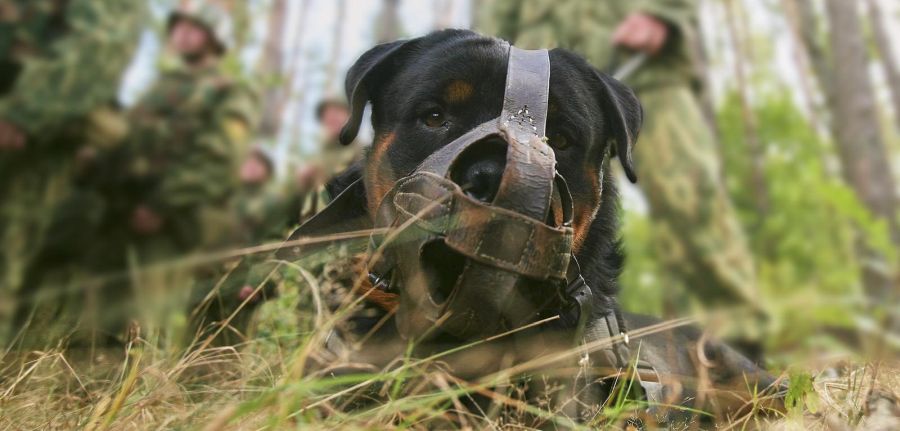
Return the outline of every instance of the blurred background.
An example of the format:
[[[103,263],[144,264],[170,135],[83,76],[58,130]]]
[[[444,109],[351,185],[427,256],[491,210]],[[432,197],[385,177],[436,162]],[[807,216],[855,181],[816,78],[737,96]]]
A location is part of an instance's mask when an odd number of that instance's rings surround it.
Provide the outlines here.
[[[261,257],[331,199],[324,183],[361,157],[372,138],[368,124],[353,146],[339,146],[337,136],[349,113],[342,85],[346,71],[361,54],[376,44],[447,28],[469,28],[531,48],[560,46],[576,51],[603,71],[624,72],[622,80],[635,89],[645,109],[645,123],[635,151],[639,182],[632,186],[617,169],[622,197],[623,243],[627,258],[621,281],[623,309],[663,317],[700,316],[713,335],[724,337],[777,373],[798,364],[811,368],[821,360],[896,358],[900,345],[898,170],[900,153],[900,2],[889,0],[684,0],[652,1],[522,0],[145,0],[0,0],[0,296],[0,342],[7,352],[49,347],[113,344],[142,337],[173,351],[188,345],[199,315],[212,311],[233,319],[236,340],[297,335],[297,304],[311,308],[311,299],[296,289],[308,280],[302,270],[275,280]],[[277,305],[256,317],[231,315],[236,308],[253,311],[267,294],[278,294]],[[251,319],[268,322],[266,329],[243,330]],[[120,306],[135,295],[141,307]]]

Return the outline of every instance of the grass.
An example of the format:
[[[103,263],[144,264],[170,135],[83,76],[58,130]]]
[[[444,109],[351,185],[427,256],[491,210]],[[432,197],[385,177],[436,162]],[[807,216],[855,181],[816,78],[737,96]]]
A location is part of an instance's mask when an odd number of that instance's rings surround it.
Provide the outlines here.
[[[528,404],[509,379],[523,369],[506,369],[481,381],[465,381],[442,368],[439,358],[416,360],[401,358],[397,367],[379,372],[362,372],[334,377],[312,372],[300,373],[305,346],[271,355],[270,340],[253,340],[236,347],[205,347],[199,350],[186,350],[181,357],[171,358],[137,338],[123,350],[96,350],[92,352],[38,351],[7,359],[3,389],[0,393],[0,428],[9,429],[271,429],[298,427],[313,429],[434,428],[526,428],[538,421],[565,426],[578,426],[562,415],[540,403]],[[756,416],[757,409],[738,417],[717,418],[722,428],[841,429],[871,429],[872,421],[898,421],[895,411],[872,403],[878,400],[898,400],[900,383],[896,367],[883,364],[857,364],[836,361],[817,371],[808,367],[809,386],[791,386],[797,400],[786,412],[771,412],[766,416]],[[594,425],[616,427],[643,407],[622,397],[596,418]],[[491,400],[487,410],[474,409],[466,400],[476,394]]]
[[[360,307],[363,298],[344,298],[338,308],[329,303],[329,287],[323,266],[332,263],[327,259],[313,264],[280,262],[265,278],[277,284],[279,296],[255,309],[250,324],[240,323],[241,310],[227,313],[221,321],[203,321],[206,307],[216,300],[221,281],[200,305],[183,313],[182,320],[194,318],[200,325],[132,324],[124,347],[67,346],[62,342],[37,350],[18,349],[13,342],[0,359],[0,429],[20,430],[35,429],[191,429],[214,430],[237,429],[442,429],[627,428],[632,418],[644,416],[648,403],[625,396],[634,381],[623,374],[615,378],[615,395],[585,423],[574,423],[566,411],[572,401],[562,402],[572,371],[558,365],[578,358],[582,349],[564,349],[518,362],[489,347],[493,341],[514,337],[514,332],[421,357],[410,356],[410,346],[386,346],[378,352],[354,352],[352,347],[363,340],[344,340],[352,349],[338,351],[322,348],[331,333],[345,325],[347,315]],[[836,349],[781,356],[769,369],[789,383],[786,409],[774,408],[771,395],[750,387],[738,410],[718,410],[713,403],[701,410],[680,410],[708,422],[687,424],[688,428],[755,429],[897,429],[900,423],[900,366],[890,352],[864,357]],[[461,375],[452,358],[465,354],[488,355],[497,365],[477,376]],[[270,245],[178,261],[145,270],[162,271],[273,249]],[[695,321],[684,317],[632,332],[632,339]],[[221,345],[223,333],[237,340],[233,345]],[[179,345],[163,340],[190,340]],[[602,347],[604,340],[587,348]],[[249,298],[240,307],[252,306]]]

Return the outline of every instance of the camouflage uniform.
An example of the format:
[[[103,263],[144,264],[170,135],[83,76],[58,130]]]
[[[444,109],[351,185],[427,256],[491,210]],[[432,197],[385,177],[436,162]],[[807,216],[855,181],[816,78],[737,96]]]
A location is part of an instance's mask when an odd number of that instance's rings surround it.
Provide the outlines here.
[[[205,219],[218,217],[215,213],[226,208],[228,200],[238,187],[237,168],[247,150],[247,146],[256,117],[256,97],[249,88],[224,75],[220,69],[211,67],[200,70],[179,69],[166,72],[146,96],[128,115],[131,132],[128,141],[110,162],[125,169],[117,174],[123,195],[134,204],[147,204],[166,219],[171,242],[181,251],[212,245],[215,238],[227,236],[227,231],[210,231],[219,225],[203,223]],[[228,230],[231,224],[223,221]]]
[[[320,152],[306,161],[307,165],[319,167],[319,174],[311,188],[306,191],[295,190],[291,191],[294,207],[290,210],[299,215],[299,221],[303,222],[325,207],[334,197],[329,194],[325,186],[331,178],[347,169],[355,162],[360,160],[362,156],[360,149],[363,147],[357,142],[345,146],[336,140],[321,137],[319,146]]]
[[[656,240],[664,263],[701,301],[754,304],[758,301],[755,275],[751,255],[733,207],[720,180],[720,168],[713,133],[702,117],[698,99],[692,88],[696,76],[691,48],[696,26],[696,2],[689,0],[613,0],[602,2],[591,0],[488,0],[483,21],[485,32],[510,40],[521,48],[542,48],[560,46],[582,54],[597,68],[607,68],[613,59],[612,35],[619,24],[631,13],[642,12],[657,17],[670,25],[670,38],[660,53],[650,59],[627,80],[638,93],[644,109],[645,122],[635,154],[639,184],[648,198],[658,234]]]
[[[241,246],[255,246],[284,239],[289,231],[298,221],[296,215],[290,213],[288,209],[288,196],[289,188],[276,181],[275,161],[269,151],[263,147],[257,146],[253,151],[251,156],[263,161],[268,167],[269,176],[264,183],[242,183],[233,200],[233,207],[232,212],[236,218],[238,236],[237,241]]]
[[[268,274],[261,264],[269,254],[263,252],[236,256],[211,266],[198,277],[189,305],[189,309],[204,309],[203,318],[193,320],[191,324],[205,326],[208,331],[218,331],[218,326],[207,326],[213,322],[220,322],[230,317],[246,298],[242,297],[247,285],[254,288],[265,281]],[[255,185],[242,184],[234,196],[228,212],[233,218],[230,246],[237,251],[279,242],[285,238],[290,226],[287,202],[281,189],[271,182]],[[229,325],[241,333],[246,329],[246,324],[256,304],[256,301],[242,308]],[[233,344],[245,341],[234,337],[233,330],[222,332],[216,341],[223,344]]]
[[[124,138],[114,146],[99,152],[90,166],[79,178],[82,192],[56,213],[71,213],[70,208],[84,208],[92,213],[93,228],[81,226],[81,230],[90,231],[94,241],[84,246],[71,265],[81,272],[70,278],[81,284],[75,292],[95,292],[104,321],[90,322],[89,328],[107,330],[106,335],[120,335],[126,319],[143,315],[142,326],[147,331],[154,331],[153,323],[169,324],[175,318],[179,327],[184,328],[183,315],[195,276],[216,271],[209,268],[174,267],[165,265],[193,253],[232,244],[234,223],[228,212],[230,200],[238,187],[237,168],[247,151],[247,145],[256,122],[256,96],[248,86],[227,76],[216,62],[205,66],[176,65],[165,70],[144,97],[122,118],[127,126]],[[137,207],[148,208],[162,219],[161,230],[151,234],[138,234],[131,226],[132,215]],[[36,321],[58,321],[61,314],[67,319],[86,319],[76,313],[64,313],[52,301],[39,301]],[[68,303],[80,304],[91,300],[90,295],[80,295]],[[202,17],[185,13],[176,14],[204,22]],[[163,264],[162,270],[148,270],[148,265]],[[140,309],[130,309],[136,302],[141,304]],[[75,320],[64,329],[74,328]]]
[[[107,210],[101,236],[116,241],[99,249],[99,255],[91,256],[92,264],[103,264],[102,272],[121,270],[130,266],[144,266],[185,257],[192,253],[212,250],[233,245],[234,221],[229,212],[231,200],[239,187],[237,174],[239,163],[244,158],[256,119],[256,96],[250,88],[228,77],[216,66],[202,69],[178,69],[166,71],[148,93],[128,115],[130,134],[123,146],[106,157],[102,165],[110,170],[103,174],[109,186],[105,191]],[[199,268],[167,268],[162,271],[145,271],[132,281],[138,294],[164,290],[153,302],[164,301],[161,312],[172,315],[182,313],[195,277],[208,278],[218,273],[218,264]],[[129,222],[132,213],[139,206],[148,207],[163,219],[162,230],[150,235],[139,235],[132,232]],[[131,263],[123,260],[130,250],[133,257]]]
[[[301,222],[301,208],[304,204],[315,203],[305,208],[307,216],[314,214],[318,204],[321,209],[330,200],[323,184],[318,184],[316,188],[307,193],[299,193],[295,182],[292,178],[283,183],[270,179],[266,184],[242,184],[233,200],[232,215],[236,218],[235,246],[250,250],[263,246],[271,247],[280,244]],[[231,316],[241,306],[240,312],[236,314],[230,322],[232,330],[223,332],[215,341],[220,344],[232,344],[244,341],[243,337],[235,337],[233,333],[244,333],[256,309],[263,301],[254,299],[242,305],[249,291],[259,289],[262,297],[271,298],[283,276],[282,270],[275,271],[279,265],[272,257],[271,250],[246,253],[242,258],[227,262],[220,274],[213,279],[199,283],[194,295],[194,304],[198,304],[209,296],[210,290],[215,289],[215,299],[204,305],[206,309],[206,323],[222,320]],[[342,166],[333,154],[312,162],[338,168]],[[255,152],[269,161],[270,172],[275,164],[269,153],[258,147]],[[335,148],[346,158],[349,151],[335,142]]]
[[[255,244],[262,244],[285,238],[286,234],[327,205],[333,198],[326,189],[325,184],[330,178],[346,169],[360,157],[359,145],[344,146],[335,140],[322,139],[320,147],[321,153],[306,161],[307,166],[316,166],[319,173],[307,190],[300,190],[296,180],[291,177],[285,187],[274,188],[269,195],[257,194],[241,203],[238,212],[249,231],[254,232]],[[267,298],[278,290],[279,301],[266,301],[259,313],[254,313],[256,322],[253,326],[259,335],[266,337],[278,332],[273,326],[286,327],[278,316],[284,316],[284,307],[297,308],[294,302],[296,291],[282,282],[286,272],[294,272],[293,268],[280,265],[270,253],[261,253],[244,259],[222,286],[226,301],[234,296],[227,292],[228,288],[260,289]],[[357,276],[357,271],[349,271],[350,266],[343,251],[313,257],[299,265],[319,277],[319,285],[330,306],[349,290],[348,280]],[[238,326],[246,323],[251,313],[241,313],[236,318]],[[235,276],[242,282],[238,285],[233,281]],[[261,220],[269,220],[263,225],[259,224]],[[297,330],[295,324],[290,331]],[[258,301],[250,305],[260,305]]]
[[[69,195],[76,152],[91,144],[93,136],[106,133],[103,117],[113,110],[121,76],[133,55],[145,16],[144,4],[115,0],[0,0],[0,119],[12,123],[26,135],[26,148],[15,151],[0,151],[0,244],[0,297],[0,343],[4,338],[4,330],[16,305],[14,298],[22,285],[27,269],[45,242],[54,206]]]
[[[252,248],[280,243],[298,223],[297,215],[290,213],[286,190],[279,184],[271,180],[265,184],[242,184],[234,198],[231,213],[235,218],[235,247]],[[194,300],[198,304],[218,284],[216,304],[211,304],[208,315],[210,320],[220,320],[229,316],[242,302],[241,292],[247,286],[255,288],[267,278],[270,266],[263,264],[271,253],[260,252],[248,254],[225,263],[224,270],[213,279],[198,283]],[[242,313],[239,319],[246,317],[250,313]]]

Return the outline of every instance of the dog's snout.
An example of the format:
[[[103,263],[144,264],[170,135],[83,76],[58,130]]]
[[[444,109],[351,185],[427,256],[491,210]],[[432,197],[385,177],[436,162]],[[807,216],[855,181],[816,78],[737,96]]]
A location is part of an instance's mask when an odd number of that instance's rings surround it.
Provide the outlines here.
[[[468,196],[483,202],[492,202],[497,194],[506,164],[506,143],[498,138],[490,138],[469,146],[457,159],[451,168],[451,180],[460,186]]]

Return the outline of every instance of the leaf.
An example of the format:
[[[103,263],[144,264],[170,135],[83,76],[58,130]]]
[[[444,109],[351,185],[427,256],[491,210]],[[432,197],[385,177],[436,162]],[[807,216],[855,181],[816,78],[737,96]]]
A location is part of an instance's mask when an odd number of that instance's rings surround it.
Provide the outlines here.
[[[790,373],[790,384],[785,399],[785,405],[789,412],[797,413],[801,413],[804,407],[808,407],[812,413],[813,408],[818,408],[818,396],[814,393],[813,378],[809,373],[805,371],[792,370]],[[813,402],[808,401],[812,395],[816,398]]]

